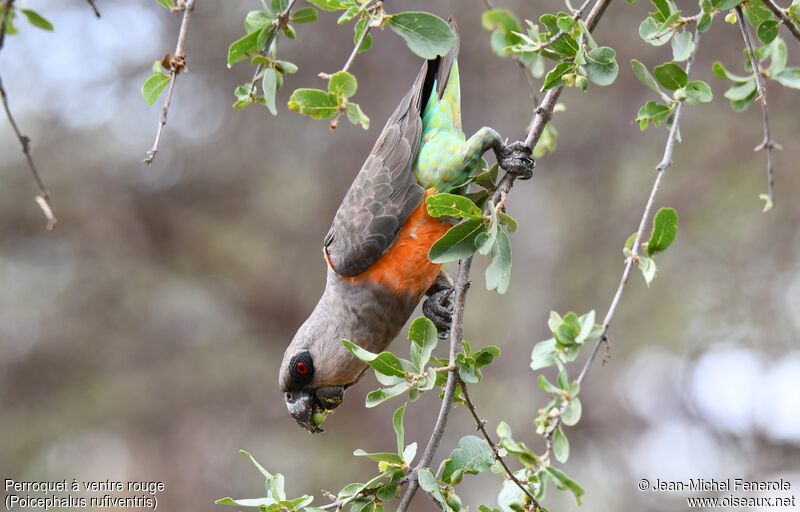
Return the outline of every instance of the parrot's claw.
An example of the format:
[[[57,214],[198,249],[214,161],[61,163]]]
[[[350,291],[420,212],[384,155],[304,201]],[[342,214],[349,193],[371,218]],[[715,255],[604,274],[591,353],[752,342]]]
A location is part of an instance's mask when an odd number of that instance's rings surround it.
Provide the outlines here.
[[[511,174],[515,175],[520,179],[525,180],[529,179],[533,176],[533,172],[535,165],[535,161],[531,156],[532,150],[520,141],[514,143],[501,145],[499,149],[496,149],[496,157],[500,168]]]
[[[434,293],[427,298],[423,303],[422,309],[424,316],[431,320],[438,329],[440,337],[446,337],[449,331],[452,321],[453,304],[450,298],[454,288],[448,287]]]

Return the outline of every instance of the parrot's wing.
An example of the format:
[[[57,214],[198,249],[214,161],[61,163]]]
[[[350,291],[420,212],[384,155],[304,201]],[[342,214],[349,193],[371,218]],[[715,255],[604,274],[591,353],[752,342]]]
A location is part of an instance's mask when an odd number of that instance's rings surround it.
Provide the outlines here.
[[[412,87],[389,119],[371,152],[339,208],[324,243],[328,260],[334,271],[341,275],[354,276],[366,271],[395,241],[406,219],[420,204],[425,194],[424,190],[417,182],[412,168],[418,152],[422,129],[422,110],[431,94],[442,95],[459,49],[458,32],[454,22],[450,19],[450,25],[456,35],[456,44],[447,55],[425,62]],[[437,90],[432,91],[435,83]]]
[[[371,152],[339,208],[324,242],[328,260],[334,271],[344,276],[355,276],[367,270],[394,242],[405,220],[419,205],[426,191],[416,183],[412,167],[420,142],[422,124],[420,114],[425,85],[433,80],[427,76],[429,63],[425,62],[413,86],[389,119]]]

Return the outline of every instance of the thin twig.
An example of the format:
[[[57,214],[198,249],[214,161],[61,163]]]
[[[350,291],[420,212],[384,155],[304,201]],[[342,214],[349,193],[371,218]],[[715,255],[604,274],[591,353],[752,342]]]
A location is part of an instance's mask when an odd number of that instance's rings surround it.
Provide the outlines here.
[[[176,80],[179,73],[186,68],[185,63],[184,43],[188,29],[190,15],[194,8],[195,4],[195,0],[187,0],[183,6],[183,15],[175,51],[170,61],[170,83],[165,100],[159,118],[159,122],[156,135],[153,146],[148,152],[146,157],[142,162],[148,165],[151,165],[158,151],[163,131],[167,121],[167,116],[174,90]]]
[[[448,416],[453,404],[457,378],[456,372],[450,372],[444,390],[444,394],[436,422],[427,445],[419,461],[412,471],[409,483],[397,509],[398,512],[405,512],[410,504],[419,486],[417,475],[419,470],[429,466],[440,443],[446,427]],[[459,261],[459,269],[455,279],[453,299],[453,313],[450,334],[449,365],[453,367],[460,348],[463,330],[463,319],[466,294],[469,287],[469,274],[472,262],[472,257]]]
[[[781,149],[780,145],[776,143],[772,137],[769,122],[766,88],[758,60],[756,56],[751,38],[746,24],[741,6],[740,5],[735,7],[739,27],[743,37],[754,74],[757,86],[758,95],[760,99],[762,110],[763,136],[763,141],[755,148],[755,152],[765,148],[767,156],[767,170],[768,198],[764,207],[764,211],[770,210],[775,204],[774,176],[773,167],[773,154],[775,148]]]
[[[516,484],[523,493],[527,495],[533,505],[533,509],[539,509],[540,505],[529,490],[514,474],[500,454],[497,446],[488,432],[485,427],[486,421],[480,418],[478,414],[475,406],[468,393],[466,384],[459,378],[459,385],[461,388],[466,407],[468,408],[476,423],[478,429],[482,434],[493,452],[495,460],[499,462],[505,471],[510,480]]]
[[[776,4],[774,0],[764,0],[765,6],[779,18],[792,34],[799,43],[800,41],[800,28],[790,19],[786,13],[786,11]]]
[[[39,193],[34,200],[43,212],[47,220],[47,229],[52,230],[57,221],[52,208],[49,192],[42,179],[36,167],[30,151],[30,138],[21,132],[11,112],[7,93],[3,85],[2,79],[0,76],[0,97],[9,122],[16,136],[20,143],[22,151],[27,161],[29,170],[37,186]],[[0,27],[0,50],[3,46],[6,32],[13,6],[15,0],[6,0],[3,10],[2,17],[2,24]]]
[[[34,179],[38,188],[39,193],[35,199],[38,205],[43,212],[47,220],[47,229],[52,230],[57,221],[53,211],[49,193],[35,165],[30,152],[30,138],[21,133],[9,107],[8,97],[2,83],[2,78],[0,78],[0,94],[5,111],[9,121],[21,145],[22,151],[26,158],[30,172]]]
[[[355,58],[367,37],[372,27],[371,23],[367,23],[367,24],[342,69],[342,71],[348,71],[353,63]]]
[[[94,14],[97,18],[101,18],[101,15],[95,3],[95,0],[87,0],[88,3],[92,9],[94,13]]]
[[[579,386],[583,381],[598,355],[601,345],[608,345],[608,332],[630,277],[633,267],[638,261],[638,255],[646,227],[651,216],[655,201],[655,197],[660,188],[667,169],[672,165],[672,157],[678,136],[680,118],[685,104],[681,101],[676,107],[672,124],[665,147],[662,159],[656,167],[656,176],[635,236],[630,255],[627,257],[621,279],[602,324],[602,332],[595,344],[589,357],[583,366],[576,380]],[[552,437],[561,422],[567,403],[564,401],[546,435],[547,450],[543,457],[548,457],[552,446]],[[690,76],[699,44],[700,36],[699,31],[695,30],[694,37],[695,47],[687,63],[686,74]]]
[[[270,50],[278,34],[288,23],[291,12],[297,0],[291,0],[284,11],[278,14],[273,22],[275,24],[275,28],[270,35],[263,49],[259,54],[265,57]],[[250,90],[251,94],[254,94],[256,90],[256,84],[264,68],[264,63],[259,63],[256,67],[253,77],[250,84]]]

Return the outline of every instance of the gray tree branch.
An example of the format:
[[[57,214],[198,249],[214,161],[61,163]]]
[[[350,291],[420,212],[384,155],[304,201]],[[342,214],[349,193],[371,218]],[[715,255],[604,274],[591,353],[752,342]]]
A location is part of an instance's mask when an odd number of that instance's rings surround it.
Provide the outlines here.
[[[533,495],[514,474],[505,461],[504,457],[500,455],[498,447],[485,427],[486,421],[479,416],[475,405],[468,393],[466,384],[460,378],[458,383],[462,390],[462,395],[466,405],[475,421],[478,429],[481,433],[492,450],[495,460],[500,463],[509,478],[527,496],[535,511],[541,509],[540,505]]]

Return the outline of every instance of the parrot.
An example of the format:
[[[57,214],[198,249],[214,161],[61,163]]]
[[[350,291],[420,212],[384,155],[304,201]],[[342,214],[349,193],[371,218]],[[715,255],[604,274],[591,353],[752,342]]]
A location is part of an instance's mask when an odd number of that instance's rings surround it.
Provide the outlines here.
[[[461,127],[460,82],[457,58],[459,43],[457,27],[451,18],[449,25],[456,37],[455,45],[447,54],[424,62],[411,88],[391,115],[338,209],[323,244],[323,256],[327,266],[325,289],[314,309],[297,331],[284,353],[279,372],[279,386],[289,413],[299,425],[313,433],[323,431],[319,426],[326,416],[343,402],[345,390],[357,382],[368,366],[356,358],[339,341],[346,339],[371,352],[382,352],[398,334],[424,295],[423,313],[443,332],[449,328],[452,310],[450,299],[452,286],[441,265],[432,263],[428,257],[430,247],[452,227],[452,220],[431,217],[427,212],[425,198],[433,194],[455,190],[480,169],[483,154],[492,148],[500,167],[522,179],[530,179],[535,164],[530,151],[521,141],[506,145],[494,129],[485,126],[468,139]]]

